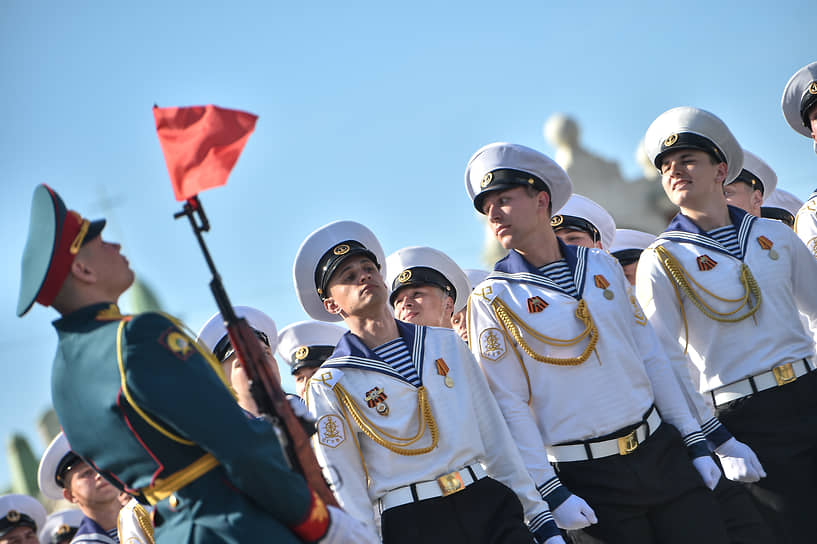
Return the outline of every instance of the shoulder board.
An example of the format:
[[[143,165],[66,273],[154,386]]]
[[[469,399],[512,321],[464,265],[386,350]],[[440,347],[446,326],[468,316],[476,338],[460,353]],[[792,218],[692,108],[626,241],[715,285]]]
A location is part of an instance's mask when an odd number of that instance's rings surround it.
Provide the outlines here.
[[[310,379],[310,383],[321,384],[331,389],[343,376],[343,371],[337,368],[325,368],[321,367]]]

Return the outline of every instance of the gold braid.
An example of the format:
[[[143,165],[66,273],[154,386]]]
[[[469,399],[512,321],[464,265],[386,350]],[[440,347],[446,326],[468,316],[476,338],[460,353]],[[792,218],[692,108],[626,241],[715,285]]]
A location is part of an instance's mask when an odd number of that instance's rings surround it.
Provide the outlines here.
[[[409,456],[425,454],[437,447],[439,436],[438,429],[427,398],[427,393],[424,386],[419,387],[417,392],[418,400],[419,423],[416,435],[410,438],[405,438],[394,436],[376,425],[363,413],[359,409],[353,399],[341,384],[337,383],[332,387],[339,400],[365,435],[378,444],[397,454]],[[426,447],[413,449],[406,447],[417,442],[424,434],[427,423],[432,439],[431,445]]]
[[[577,336],[571,339],[560,339],[549,337],[539,333],[530,327],[509,308],[499,297],[495,297],[491,302],[494,312],[506,331],[510,334],[519,346],[534,360],[544,363],[562,366],[576,366],[584,363],[595,349],[599,336],[598,331],[584,299],[579,301],[575,315],[585,326],[585,330]],[[519,325],[526,332],[538,340],[550,346],[561,347],[569,347],[577,344],[585,338],[588,338],[588,343],[583,352],[578,356],[564,359],[544,356],[535,352],[523,338],[519,330]]]
[[[655,250],[663,267],[693,304],[707,317],[718,322],[733,323],[741,321],[755,314],[761,305],[761,294],[760,289],[747,264],[742,263],[740,273],[740,281],[744,288],[744,295],[736,299],[729,299],[721,297],[706,289],[690,276],[673,255],[664,246],[657,246]],[[718,312],[703,300],[699,294],[694,291],[689,282],[690,280],[700,291],[717,300],[728,303],[741,303],[737,308],[729,312]],[[741,315],[735,315],[745,307],[747,311]],[[752,307],[752,296],[756,300]]]

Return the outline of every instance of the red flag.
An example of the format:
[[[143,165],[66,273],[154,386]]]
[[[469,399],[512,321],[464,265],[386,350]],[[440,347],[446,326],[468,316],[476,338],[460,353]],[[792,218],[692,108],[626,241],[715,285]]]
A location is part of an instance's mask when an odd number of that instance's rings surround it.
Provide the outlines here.
[[[201,106],[161,108],[153,106],[157,132],[166,162],[176,199],[182,201],[192,197],[202,191],[226,184],[229,175],[255,126],[257,116],[250,113],[209,105]]]

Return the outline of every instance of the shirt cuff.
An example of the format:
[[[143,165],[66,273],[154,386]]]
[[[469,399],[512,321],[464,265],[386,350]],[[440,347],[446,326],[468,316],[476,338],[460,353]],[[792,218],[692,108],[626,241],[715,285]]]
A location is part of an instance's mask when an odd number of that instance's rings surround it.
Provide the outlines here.
[[[559,506],[572,494],[560,481],[557,476],[555,476],[536,488],[543,500],[547,502],[551,511],[555,510]]]
[[[728,440],[734,436],[725,428],[717,418],[713,417],[701,426],[703,432],[710,447],[713,451]]]

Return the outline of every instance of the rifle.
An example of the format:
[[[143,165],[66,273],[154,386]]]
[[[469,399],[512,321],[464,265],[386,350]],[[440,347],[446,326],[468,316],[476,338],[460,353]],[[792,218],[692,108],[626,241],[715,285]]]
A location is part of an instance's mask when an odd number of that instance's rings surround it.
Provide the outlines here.
[[[174,214],[174,219],[187,216],[212,274],[210,287],[226,326],[232,346],[248,376],[251,395],[264,419],[271,423],[276,432],[290,466],[304,477],[309,487],[328,505],[338,506],[337,502],[323,477],[318,463],[301,422],[294,413],[284,392],[270,370],[270,361],[259,340],[245,318],[236,315],[202,235],[211,227],[197,195],[187,199],[181,211]]]

